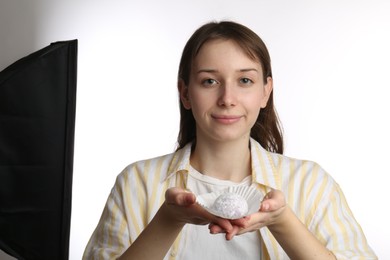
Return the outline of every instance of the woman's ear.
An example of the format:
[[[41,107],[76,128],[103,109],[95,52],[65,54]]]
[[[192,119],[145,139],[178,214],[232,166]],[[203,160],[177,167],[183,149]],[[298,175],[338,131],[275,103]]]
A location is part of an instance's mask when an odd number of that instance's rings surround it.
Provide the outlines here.
[[[191,105],[189,97],[188,85],[187,87],[182,79],[179,79],[178,84],[178,88],[181,102],[182,102],[184,108],[188,110],[191,109]]]
[[[273,81],[271,77],[267,77],[267,82],[263,87],[263,96],[261,102],[261,108],[265,108],[266,106],[273,89]]]

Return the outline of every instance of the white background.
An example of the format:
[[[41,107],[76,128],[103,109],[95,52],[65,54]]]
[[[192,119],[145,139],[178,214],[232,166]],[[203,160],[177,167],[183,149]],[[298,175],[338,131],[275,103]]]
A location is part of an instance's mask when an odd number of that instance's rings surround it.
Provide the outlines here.
[[[332,175],[341,186],[358,221],[363,228],[370,244],[380,259],[390,259],[388,244],[390,240],[389,213],[389,139],[390,80],[390,0],[298,1],[279,0],[275,1],[194,0],[190,1],[170,0],[166,1],[150,0],[64,1],[44,0],[0,0],[0,70],[20,58],[59,40],[79,39],[77,111],[73,187],[73,201],[70,249],[70,259],[80,259],[86,244],[98,221],[107,197],[118,173],[128,164],[134,161],[172,152],[175,147],[179,118],[176,85],[177,69],[182,49],[189,36],[201,25],[211,20],[229,19],[245,24],[259,34],[268,46],[272,59],[274,78],[274,99],[285,130],[286,156],[317,161]]]

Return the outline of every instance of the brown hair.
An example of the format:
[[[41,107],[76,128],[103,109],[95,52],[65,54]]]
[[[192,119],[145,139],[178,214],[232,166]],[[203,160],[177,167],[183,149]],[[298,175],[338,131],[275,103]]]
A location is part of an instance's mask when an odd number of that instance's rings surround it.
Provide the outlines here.
[[[272,77],[272,73],[269,53],[264,43],[258,35],[248,28],[240,24],[229,21],[213,22],[204,25],[195,31],[186,44],[183,51],[179,67],[178,76],[178,80],[183,80],[184,84],[188,86],[189,84],[192,64],[201,47],[208,41],[218,39],[233,40],[247,53],[249,57],[260,62],[263,72],[263,77],[264,83],[267,83],[267,78]],[[283,137],[280,123],[274,107],[273,96],[273,91],[271,93],[266,107],[261,110],[257,119],[251,130],[251,137],[258,141],[266,150],[283,154]],[[178,149],[183,148],[187,143],[196,141],[196,123],[191,111],[184,108],[183,104],[180,101],[180,128],[178,136]]]

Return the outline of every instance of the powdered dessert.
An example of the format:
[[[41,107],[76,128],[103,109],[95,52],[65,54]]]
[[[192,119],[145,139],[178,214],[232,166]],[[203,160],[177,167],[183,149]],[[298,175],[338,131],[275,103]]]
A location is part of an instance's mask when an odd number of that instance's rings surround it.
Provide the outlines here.
[[[231,219],[236,219],[240,218],[244,216],[248,213],[248,204],[245,198],[238,194],[236,193],[228,192],[219,196],[215,201],[212,207],[212,209],[216,211],[218,213],[226,218]]]
[[[196,202],[201,206],[210,213],[219,217],[229,219],[236,219],[241,218],[254,213],[258,211],[260,207],[263,196],[261,192],[252,186],[230,186],[225,189],[207,193],[197,195]]]

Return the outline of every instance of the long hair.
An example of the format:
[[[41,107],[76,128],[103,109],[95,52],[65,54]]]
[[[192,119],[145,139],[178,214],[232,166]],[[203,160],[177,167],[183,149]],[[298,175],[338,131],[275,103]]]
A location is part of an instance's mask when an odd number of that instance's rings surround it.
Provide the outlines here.
[[[229,21],[224,21],[220,22],[212,22],[204,25],[195,31],[186,44],[183,51],[179,66],[178,79],[183,81],[185,85],[189,85],[192,64],[199,51],[204,44],[210,40],[221,39],[232,40],[238,44],[246,53],[252,59],[260,62],[263,72],[263,81],[267,84],[267,78],[272,76],[270,56],[266,46],[258,35],[248,28],[240,24]],[[273,92],[271,92],[266,108],[261,109],[258,117],[251,131],[250,135],[263,146],[266,150],[282,154],[283,152],[283,136],[280,122],[274,107],[273,96]],[[180,127],[178,137],[178,149],[183,148],[187,143],[196,141],[196,123],[191,110],[186,110],[180,101]]]

